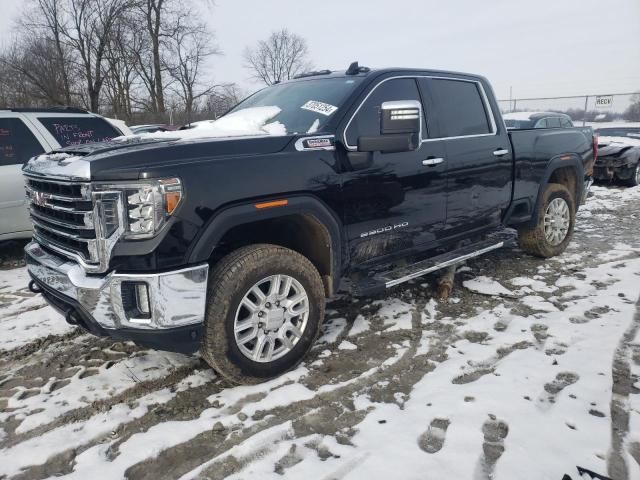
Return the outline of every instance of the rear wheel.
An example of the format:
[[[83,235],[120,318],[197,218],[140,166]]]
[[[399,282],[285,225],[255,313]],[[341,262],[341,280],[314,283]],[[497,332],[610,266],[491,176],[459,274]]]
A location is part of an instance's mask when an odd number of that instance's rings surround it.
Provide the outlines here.
[[[636,186],[640,185],[640,160],[632,169],[632,173],[627,183],[631,186]]]
[[[519,228],[518,233],[519,246],[527,253],[546,258],[561,254],[566,248],[572,238],[575,222],[575,200],[569,191],[564,185],[551,183],[547,185],[543,194],[541,204],[537,213],[535,225]]]
[[[277,376],[296,366],[308,351],[318,334],[324,314],[324,290],[320,275],[308,259],[296,252],[282,247],[267,244],[244,247],[223,258],[214,269],[210,277],[204,337],[201,352],[206,361],[223,376],[234,383],[257,383]]]

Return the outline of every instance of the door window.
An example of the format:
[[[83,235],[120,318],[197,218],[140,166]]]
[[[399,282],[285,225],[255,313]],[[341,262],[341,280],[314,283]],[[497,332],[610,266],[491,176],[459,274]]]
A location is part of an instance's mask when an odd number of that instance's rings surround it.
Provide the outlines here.
[[[399,78],[384,81],[378,85],[364,102],[352,120],[347,130],[346,135],[347,142],[349,146],[356,146],[358,137],[363,136],[375,136],[380,135],[381,117],[381,104],[388,101],[413,100],[420,102],[420,97],[415,79],[411,78]],[[424,129],[424,118],[423,121],[423,131]]]
[[[0,166],[22,164],[34,156],[43,153],[44,149],[33,134],[20,118],[0,118]]]
[[[431,96],[438,109],[438,121],[440,128],[440,137],[453,137],[486,134],[492,133],[488,114],[477,83],[457,80],[432,79],[429,83]]]
[[[534,128],[547,128],[547,119],[541,119],[536,123]]]
[[[560,128],[560,118],[558,117],[550,117],[548,118],[547,119],[547,127],[550,128]]]
[[[573,126],[570,120],[563,118],[560,120],[562,128],[569,128]]]
[[[109,140],[113,138],[121,135],[112,125],[102,118],[87,116],[85,117],[39,117],[38,119],[62,147]]]

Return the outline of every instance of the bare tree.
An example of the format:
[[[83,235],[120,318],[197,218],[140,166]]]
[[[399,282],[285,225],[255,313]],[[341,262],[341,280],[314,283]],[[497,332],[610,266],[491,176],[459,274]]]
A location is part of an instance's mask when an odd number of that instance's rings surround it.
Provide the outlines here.
[[[139,78],[136,63],[141,46],[141,36],[137,34],[137,18],[130,14],[125,13],[115,22],[106,50],[106,57],[107,69],[105,73],[105,82],[106,92],[111,104],[113,112],[117,117],[124,116],[127,120],[131,120],[133,113],[133,91]]]
[[[3,72],[7,74],[5,88],[12,84],[14,90],[25,94],[19,104],[36,106],[41,105],[71,105],[71,95],[68,80],[58,58],[57,47],[52,39],[40,36],[19,38],[0,58]],[[10,75],[15,77],[12,82]]]
[[[631,101],[631,105],[625,110],[624,114],[624,118],[628,121],[633,121],[635,122],[640,121],[640,93],[637,93],[632,96]]]
[[[78,63],[83,75],[88,99],[87,103],[90,110],[98,112],[100,108],[100,94],[104,81],[104,65],[107,46],[115,23],[125,10],[132,5],[132,0],[67,0],[69,5],[67,14],[69,18],[68,24],[61,24],[60,29],[63,39],[77,54],[79,59]]]
[[[220,53],[218,49],[212,44],[212,36],[203,23],[192,23],[186,18],[181,18],[175,27],[175,32],[168,46],[167,69],[171,77],[175,82],[174,91],[184,104],[185,112],[189,119],[193,111],[195,102],[207,95],[215,89],[217,85],[212,85],[202,82],[202,71],[204,62],[212,55]]]
[[[270,85],[289,79],[298,74],[313,68],[307,59],[308,49],[305,39],[285,29],[271,33],[268,39],[259,41],[255,47],[251,48],[247,47],[244,53],[245,67],[251,71],[254,78]]]
[[[237,85],[232,83],[232,84],[223,85],[210,92],[203,107],[203,111],[209,119],[217,119],[239,103],[246,95]]]
[[[208,101],[211,95],[218,94],[223,98],[228,84],[215,85],[204,68],[208,58],[219,52],[213,43],[213,35],[200,20],[196,5],[212,5],[212,0],[27,0],[15,32],[16,41],[0,49],[0,104],[8,106],[23,106],[78,105],[130,120],[165,121],[165,104],[171,106],[172,118],[201,119],[209,114]]]
[[[64,101],[68,105],[72,105],[72,98],[70,76],[70,56],[67,48],[63,41],[62,31],[64,23],[63,0],[33,0],[32,8],[28,13],[17,22],[22,28],[36,32],[50,39],[54,49],[50,54],[52,59],[57,67],[62,81]]]

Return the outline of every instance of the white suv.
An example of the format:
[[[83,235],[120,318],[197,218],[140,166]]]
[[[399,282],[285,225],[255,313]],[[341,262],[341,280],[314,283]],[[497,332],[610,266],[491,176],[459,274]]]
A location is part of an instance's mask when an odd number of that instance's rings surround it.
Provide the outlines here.
[[[18,109],[0,110],[0,241],[11,239],[31,237],[31,224],[29,217],[21,168],[24,163],[33,156],[61,148],[80,144],[106,140],[129,133],[102,117],[80,109],[66,107],[47,109]]]

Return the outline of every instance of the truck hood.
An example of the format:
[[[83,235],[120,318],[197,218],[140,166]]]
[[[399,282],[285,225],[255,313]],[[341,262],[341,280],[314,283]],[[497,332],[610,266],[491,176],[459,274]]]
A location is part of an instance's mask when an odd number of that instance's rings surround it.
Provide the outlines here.
[[[292,139],[294,135],[251,135],[253,136],[185,139],[166,137],[161,138],[147,137],[125,137],[108,141],[68,147],[34,157],[25,164],[23,171],[27,174],[55,179],[79,181],[102,180],[134,180],[151,177],[154,168],[174,165],[178,166],[193,162],[214,161],[224,158],[266,154],[278,152],[285,148]]]

